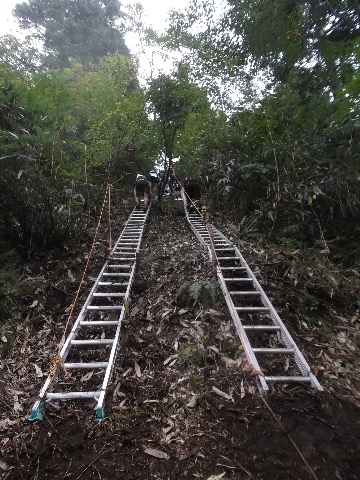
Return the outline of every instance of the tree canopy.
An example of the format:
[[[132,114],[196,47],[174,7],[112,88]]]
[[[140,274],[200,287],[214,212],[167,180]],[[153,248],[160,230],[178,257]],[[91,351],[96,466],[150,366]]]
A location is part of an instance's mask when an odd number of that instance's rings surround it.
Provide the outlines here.
[[[15,8],[14,13],[19,22],[21,28],[32,31],[32,35],[43,42],[46,58],[46,65],[53,67],[66,67],[70,65],[70,61],[74,60],[86,64],[96,61],[107,54],[119,52],[125,55],[129,54],[120,28],[115,24],[120,17],[120,4],[118,0],[28,0],[28,2],[18,3]]]

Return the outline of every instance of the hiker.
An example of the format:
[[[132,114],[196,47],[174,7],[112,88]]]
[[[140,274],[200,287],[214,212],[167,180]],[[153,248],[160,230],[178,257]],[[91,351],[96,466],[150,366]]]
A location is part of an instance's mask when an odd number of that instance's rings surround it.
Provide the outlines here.
[[[177,179],[175,171],[173,167],[171,165],[169,168],[169,172],[168,181],[170,190],[172,193],[175,189],[175,186],[177,182]]]
[[[184,184],[184,188],[186,195],[186,207],[189,212],[193,212],[194,210],[194,204],[198,207],[196,208],[201,208],[200,203],[201,194],[200,185],[194,178],[189,178],[187,179],[186,179]]]
[[[151,199],[155,198],[157,194],[159,185],[160,183],[160,177],[156,172],[155,170],[150,172],[148,178],[150,183]]]
[[[143,195],[144,197],[144,207],[143,209],[146,213],[148,206],[150,194],[150,186],[149,182],[145,176],[141,174],[137,174],[134,191],[135,208],[138,210],[141,208],[140,203],[140,196]]]

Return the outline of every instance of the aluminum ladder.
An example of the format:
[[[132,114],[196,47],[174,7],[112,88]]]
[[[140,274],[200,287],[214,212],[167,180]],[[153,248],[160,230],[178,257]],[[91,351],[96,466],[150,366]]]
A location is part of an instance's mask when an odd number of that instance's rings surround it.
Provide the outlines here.
[[[277,383],[289,383],[306,384],[319,391],[323,391],[323,387],[319,383],[286,327],[237,247],[218,230],[211,225],[206,223],[198,211],[188,212],[185,206],[185,198],[183,193],[184,205],[187,219],[197,239],[208,248],[210,260],[216,260],[216,270],[217,278],[249,363],[249,370],[254,376],[261,394],[265,394],[269,389],[269,385]],[[270,371],[274,373],[262,373]]]
[[[70,381],[70,386],[82,386],[77,392],[65,388],[66,391],[51,391],[51,387],[56,384],[56,378],[52,381],[49,374],[27,419],[31,421],[43,419],[42,409],[46,403],[58,400],[67,400],[82,399],[95,401],[95,419],[100,420],[106,416],[104,408],[106,391],[110,381],[115,363],[120,343],[121,325],[128,307],[127,303],[134,277],[137,258],[150,208],[146,212],[134,208],[120,236],[116,242],[107,261],[101,270],[60,352],[60,356],[65,369],[80,374],[85,370],[91,370],[97,374],[84,375],[81,379],[74,382]],[[96,383],[95,391],[91,386]]]

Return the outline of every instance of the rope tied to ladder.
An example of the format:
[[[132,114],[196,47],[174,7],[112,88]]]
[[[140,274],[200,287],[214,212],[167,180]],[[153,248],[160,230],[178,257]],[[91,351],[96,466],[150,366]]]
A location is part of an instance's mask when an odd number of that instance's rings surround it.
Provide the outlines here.
[[[61,350],[65,343],[66,338],[72,318],[74,310],[78,301],[82,287],[87,284],[85,277],[88,270],[92,255],[95,249],[96,241],[100,227],[106,203],[108,203],[109,244],[108,248],[109,252],[109,256],[111,255],[112,245],[111,218],[111,188],[126,176],[133,173],[121,172],[124,174],[113,183],[107,182],[105,186],[105,192],[93,239],[84,269],[73,301],[65,310],[68,315],[63,331],[61,339],[58,345],[57,352],[50,363],[49,372],[49,383],[44,393],[40,398],[41,401],[47,396],[55,381],[60,368],[61,366],[65,377],[68,375],[61,356]],[[128,314],[129,309],[126,301],[126,305],[124,305],[126,314]]]
[[[204,222],[208,232],[209,236],[210,250],[211,250],[213,265],[216,275],[218,271],[218,267],[221,268],[218,258],[216,253],[214,240],[213,235],[213,226],[209,221],[209,214],[208,210],[206,206],[203,206],[200,211],[185,190],[183,185],[179,178],[175,175],[175,170],[173,170],[173,174],[177,181],[181,186],[181,191],[191,203],[201,218]],[[258,376],[265,377],[264,373],[259,369],[255,368],[251,361],[251,360],[246,351],[245,352],[247,363],[242,370],[253,378],[260,377]]]

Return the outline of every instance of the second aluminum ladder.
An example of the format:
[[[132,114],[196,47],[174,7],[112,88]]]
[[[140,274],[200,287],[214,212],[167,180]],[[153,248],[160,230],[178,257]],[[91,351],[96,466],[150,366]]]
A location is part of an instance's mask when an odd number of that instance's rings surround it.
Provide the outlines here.
[[[250,366],[250,372],[255,376],[260,393],[266,393],[269,389],[269,385],[277,383],[299,383],[311,386],[320,392],[324,390],[318,381],[274,307],[237,247],[218,230],[211,225],[205,223],[202,217],[195,209],[190,214],[185,207],[187,220],[199,241],[208,248],[210,258],[216,261],[216,270],[218,281],[241,341]]]

